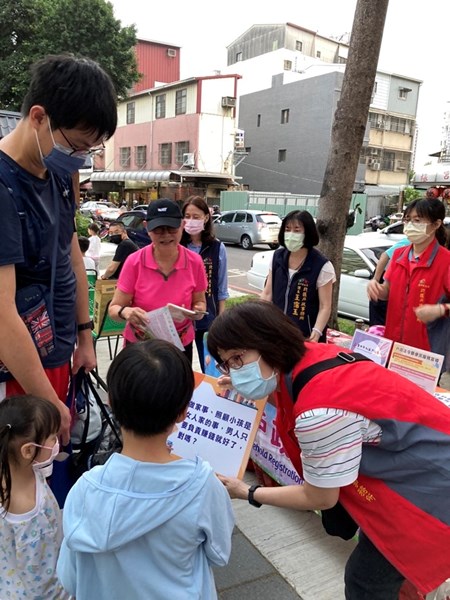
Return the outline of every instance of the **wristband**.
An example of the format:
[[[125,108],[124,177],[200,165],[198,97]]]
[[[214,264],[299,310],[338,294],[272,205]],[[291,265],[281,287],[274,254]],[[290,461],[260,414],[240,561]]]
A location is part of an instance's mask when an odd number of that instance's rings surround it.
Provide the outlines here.
[[[118,313],[118,317],[124,320],[126,320],[126,319],[122,314],[123,310],[128,307],[124,306],[123,306],[119,309]]]
[[[316,332],[319,336],[320,337],[322,336],[323,332],[318,329],[319,328],[313,327],[312,330],[312,332]]]
[[[92,319],[91,321],[79,324],[78,325],[77,330],[78,328],[78,332],[86,330],[93,330],[94,327]]]
[[[264,486],[261,485],[253,485],[249,488],[248,493],[248,500],[249,504],[253,506],[258,508],[262,506],[262,504],[258,502],[254,499],[254,492],[259,488]]]

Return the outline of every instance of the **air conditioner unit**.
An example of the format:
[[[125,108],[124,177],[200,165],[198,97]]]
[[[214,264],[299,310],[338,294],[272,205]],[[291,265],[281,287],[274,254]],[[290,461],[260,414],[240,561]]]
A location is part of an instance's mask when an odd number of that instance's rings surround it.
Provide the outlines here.
[[[225,96],[227,97],[222,97],[222,101],[221,103],[223,108],[232,108],[236,107],[236,99],[237,98],[233,97]]]
[[[371,169],[376,170],[380,170],[381,168],[381,163],[379,162],[373,162],[371,166]]]
[[[406,163],[403,161],[396,161],[396,166],[395,164],[396,170],[406,170]]]
[[[195,164],[195,158],[194,153],[183,153],[183,166],[194,166]]]
[[[176,57],[177,53],[176,49],[170,48],[168,48],[167,51],[167,56],[170,57]]]
[[[378,155],[378,149],[374,148],[371,148],[370,150],[370,154],[372,155],[376,155],[374,156]]]

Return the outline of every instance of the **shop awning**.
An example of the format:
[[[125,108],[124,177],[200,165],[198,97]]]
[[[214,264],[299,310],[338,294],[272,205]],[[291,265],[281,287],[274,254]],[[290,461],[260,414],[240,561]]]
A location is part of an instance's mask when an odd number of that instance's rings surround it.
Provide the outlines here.
[[[164,182],[168,181],[181,182],[190,179],[216,181],[229,185],[236,185],[235,179],[241,178],[232,178],[230,174],[209,172],[184,170],[174,171],[170,170],[166,171],[160,171],[111,171],[93,172],[90,177],[91,182],[102,181],[121,181]]]

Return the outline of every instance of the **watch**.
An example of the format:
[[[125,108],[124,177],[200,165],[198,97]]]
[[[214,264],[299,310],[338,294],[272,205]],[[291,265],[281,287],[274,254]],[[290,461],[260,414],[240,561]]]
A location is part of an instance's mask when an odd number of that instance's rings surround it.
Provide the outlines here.
[[[253,485],[249,488],[248,493],[248,500],[249,504],[253,506],[258,508],[262,506],[262,504],[258,502],[254,499],[254,492],[259,488],[264,486],[261,485]]]
[[[94,327],[93,322],[92,320],[84,323],[78,324],[77,328],[78,330],[78,332],[86,330],[93,330]]]
[[[124,320],[126,320],[126,319],[122,314],[123,311],[126,307],[127,309],[127,306],[123,306],[119,309],[118,313],[118,317]]]

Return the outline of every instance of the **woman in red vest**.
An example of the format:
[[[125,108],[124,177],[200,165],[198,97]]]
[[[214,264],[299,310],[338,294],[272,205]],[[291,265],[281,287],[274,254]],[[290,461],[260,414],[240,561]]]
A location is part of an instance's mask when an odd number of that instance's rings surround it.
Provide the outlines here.
[[[425,322],[424,311],[429,312],[429,305],[436,305],[434,319],[444,315],[446,309],[441,305],[437,306],[439,299],[450,291],[450,253],[445,247],[447,238],[443,222],[445,215],[445,206],[440,200],[424,198],[410,202],[405,212],[404,223],[404,233],[412,244],[396,250],[390,262],[382,285],[373,278],[368,285],[368,294],[371,301],[388,300],[385,335],[389,339],[429,351],[430,345]],[[426,310],[421,308],[427,304]]]
[[[347,564],[345,574],[346,600],[396,600],[405,577],[423,593],[428,593],[442,583],[450,574],[450,417],[450,408],[403,377],[357,355],[346,354],[337,346],[305,342],[300,331],[280,309],[266,302],[255,300],[236,305],[217,317],[209,330],[208,347],[225,376],[218,381],[223,385],[231,385],[245,397],[256,400],[273,393],[277,407],[276,425],[285,450],[303,480],[303,484],[280,487],[251,486],[235,478],[221,477],[231,496],[248,500],[255,508],[264,504],[301,510],[332,509],[339,502],[360,527],[359,541]],[[313,375],[308,367],[319,368]]]

